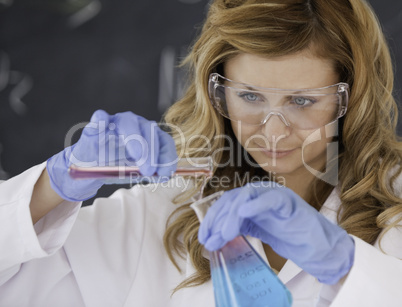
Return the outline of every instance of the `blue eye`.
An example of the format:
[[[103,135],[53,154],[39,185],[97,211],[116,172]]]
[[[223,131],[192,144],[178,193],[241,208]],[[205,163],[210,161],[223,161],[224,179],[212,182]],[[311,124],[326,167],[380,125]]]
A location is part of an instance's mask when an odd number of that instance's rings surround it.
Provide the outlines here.
[[[238,96],[244,100],[248,101],[249,102],[254,102],[258,100],[259,100],[259,99],[258,95],[257,95],[253,93],[247,92],[245,93],[238,93]]]
[[[296,97],[292,99],[294,100],[293,101],[296,106],[305,107],[313,104],[317,101],[315,99],[304,97]]]

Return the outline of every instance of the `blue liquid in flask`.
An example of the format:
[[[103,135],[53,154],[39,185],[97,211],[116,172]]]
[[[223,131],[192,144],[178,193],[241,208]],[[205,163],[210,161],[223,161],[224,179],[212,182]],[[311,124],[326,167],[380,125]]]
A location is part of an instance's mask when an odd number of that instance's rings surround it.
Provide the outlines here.
[[[290,293],[286,287],[279,279],[268,265],[251,246],[244,236],[239,236],[228,243],[218,251],[210,252],[210,256],[211,272],[214,290],[216,307],[243,307],[247,306],[254,307],[284,307],[291,306],[292,302],[292,298]]]
[[[254,249],[244,236],[238,236],[220,249],[209,253],[210,259],[211,275],[213,284],[216,307],[289,307],[292,303],[292,297],[290,292],[268,265]],[[203,219],[209,206],[222,195],[222,192],[217,192],[192,204],[191,207],[195,210],[200,221]]]

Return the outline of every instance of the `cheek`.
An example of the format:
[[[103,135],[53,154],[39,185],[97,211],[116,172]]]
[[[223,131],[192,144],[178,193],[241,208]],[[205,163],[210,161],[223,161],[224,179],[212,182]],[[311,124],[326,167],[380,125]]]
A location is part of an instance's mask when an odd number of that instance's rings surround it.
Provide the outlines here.
[[[258,127],[255,127],[245,126],[240,123],[234,122],[232,122],[231,125],[235,136],[241,145],[246,148],[246,144],[250,144],[250,141],[254,139],[259,135],[258,132]]]
[[[326,155],[327,144],[332,140],[330,139],[326,139],[325,128],[322,128],[317,130],[311,131],[300,131],[296,133],[297,136],[300,141],[304,159],[309,160],[313,159],[319,156]]]

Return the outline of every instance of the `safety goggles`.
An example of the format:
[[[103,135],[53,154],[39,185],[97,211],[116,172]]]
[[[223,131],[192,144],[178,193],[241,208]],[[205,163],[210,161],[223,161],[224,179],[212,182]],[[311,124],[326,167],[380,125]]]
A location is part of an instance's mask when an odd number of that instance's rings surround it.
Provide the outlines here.
[[[231,120],[254,126],[264,125],[273,116],[278,116],[286,126],[292,127],[297,129],[306,130],[316,129],[322,127],[335,121],[344,115],[347,111],[348,97],[348,89],[349,87],[347,83],[339,83],[325,87],[312,89],[286,89],[264,88],[254,86],[233,81],[222,76],[217,73],[210,74],[208,90],[211,102],[221,115]]]

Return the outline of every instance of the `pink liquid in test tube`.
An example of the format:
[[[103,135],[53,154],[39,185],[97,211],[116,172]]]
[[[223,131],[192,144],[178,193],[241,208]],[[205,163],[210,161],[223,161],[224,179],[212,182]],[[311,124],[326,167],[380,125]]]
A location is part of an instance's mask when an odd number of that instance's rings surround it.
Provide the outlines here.
[[[145,177],[146,181],[156,181],[160,178],[156,173],[152,176],[144,176],[141,174],[138,166],[106,166],[86,167],[82,167],[72,164],[69,169],[69,175],[74,179],[111,179],[112,182],[117,183],[141,182]],[[180,158],[177,164],[177,169],[173,176],[183,176],[202,177],[200,176],[208,177],[212,176],[212,172],[213,166],[211,157],[205,157],[201,158]]]

